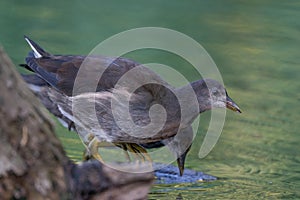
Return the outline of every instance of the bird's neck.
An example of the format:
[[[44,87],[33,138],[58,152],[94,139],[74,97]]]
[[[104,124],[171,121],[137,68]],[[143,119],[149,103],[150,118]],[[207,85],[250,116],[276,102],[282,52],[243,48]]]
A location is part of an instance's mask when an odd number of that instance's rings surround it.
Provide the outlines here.
[[[203,112],[211,109],[211,101],[208,88],[207,87],[204,81],[205,80],[199,80],[192,82],[182,87],[177,89],[177,94],[187,101],[188,101],[188,105],[189,104],[195,108],[198,108],[199,113],[201,113]]]
[[[202,80],[198,80],[198,81],[193,82],[186,85],[182,87],[176,89],[171,93],[173,94],[168,94],[170,97],[164,98],[168,100],[173,99],[171,96],[175,94],[177,98],[177,100],[173,101],[166,101],[169,103],[166,103],[167,108],[176,111],[175,118],[181,118],[181,120],[183,120],[185,124],[189,124],[193,122],[196,117],[201,113],[203,112],[211,109],[211,103],[206,85],[204,84]]]

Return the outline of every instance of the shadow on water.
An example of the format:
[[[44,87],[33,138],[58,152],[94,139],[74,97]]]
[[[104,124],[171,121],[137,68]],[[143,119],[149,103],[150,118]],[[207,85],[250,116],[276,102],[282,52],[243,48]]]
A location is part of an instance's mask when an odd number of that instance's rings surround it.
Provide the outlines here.
[[[53,53],[76,54],[86,54],[97,44],[113,34],[132,28],[148,26],[156,26],[174,29],[190,36],[203,45],[213,58],[222,74],[227,90],[243,110],[244,114],[240,115],[227,111],[227,119],[221,137],[212,152],[203,159],[198,159],[198,152],[206,130],[209,113],[203,114],[201,126],[187,160],[186,167],[213,175],[219,178],[217,181],[188,184],[155,184],[148,199],[256,199],[260,198],[277,199],[299,199],[300,175],[299,133],[300,73],[300,39],[299,35],[300,25],[300,1],[263,0],[245,1],[222,0],[200,1],[144,1],[140,4],[133,1],[119,2],[108,1],[102,2],[94,0],[88,2],[76,1],[37,1],[33,0],[24,2],[4,0],[0,2],[0,42],[16,64],[23,63],[29,49],[23,40],[24,34],[32,37]],[[69,156],[75,160],[80,161],[83,147],[76,134],[66,131],[58,124],[57,131]],[[151,61],[163,61],[177,69],[190,69],[184,61],[179,62],[166,54],[146,52],[139,55],[129,54],[140,63]],[[196,78],[193,71],[185,70],[185,74],[192,78]]]

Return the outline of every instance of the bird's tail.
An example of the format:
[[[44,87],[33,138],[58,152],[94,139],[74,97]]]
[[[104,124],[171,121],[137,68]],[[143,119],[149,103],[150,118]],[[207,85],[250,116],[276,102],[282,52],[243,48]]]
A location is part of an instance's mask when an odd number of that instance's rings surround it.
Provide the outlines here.
[[[26,36],[24,36],[24,38],[31,48],[33,52],[35,58],[38,58],[50,56],[51,54],[45,51],[45,50],[32,40],[30,39]]]

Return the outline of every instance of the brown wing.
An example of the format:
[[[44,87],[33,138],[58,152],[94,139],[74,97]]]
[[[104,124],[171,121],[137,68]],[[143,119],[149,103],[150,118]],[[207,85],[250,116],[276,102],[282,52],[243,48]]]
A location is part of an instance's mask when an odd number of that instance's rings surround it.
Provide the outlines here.
[[[163,97],[165,90],[165,86],[169,86],[166,82],[161,79],[159,75],[147,68],[132,60],[120,57],[116,58],[101,56],[89,56],[89,57],[77,55],[52,55],[46,51],[33,41],[26,37],[25,38],[29,44],[33,51],[29,53],[26,59],[27,66],[24,67],[33,71],[50,85],[66,95],[71,96],[87,92],[92,92],[107,91],[115,87],[116,83],[128,72],[139,65],[139,68],[128,78],[126,87],[133,85],[137,85],[141,86],[137,92],[142,93],[151,101],[149,96],[151,96],[158,101],[162,95]],[[149,84],[143,85],[143,80],[150,80],[159,84]]]

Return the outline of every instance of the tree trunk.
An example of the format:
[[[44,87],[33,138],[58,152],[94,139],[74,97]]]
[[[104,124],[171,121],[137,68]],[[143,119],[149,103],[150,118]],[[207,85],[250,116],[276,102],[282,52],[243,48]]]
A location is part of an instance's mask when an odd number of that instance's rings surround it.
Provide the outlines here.
[[[80,165],[76,165],[69,160],[64,151],[60,142],[56,137],[54,133],[53,123],[50,119],[45,109],[31,92],[16,71],[14,66],[0,47],[0,144],[0,199],[65,199],[141,199],[146,198],[153,179],[153,173],[135,174],[120,172],[109,168],[96,161],[84,163]],[[134,171],[133,167],[130,168]]]

